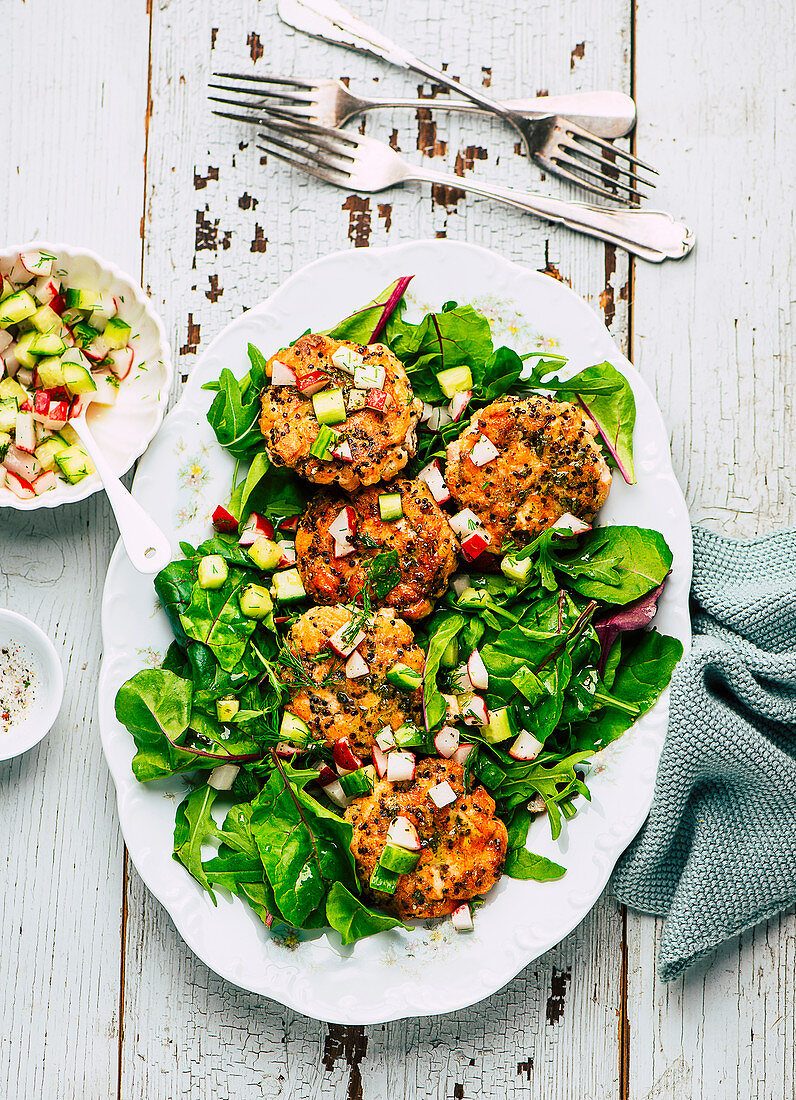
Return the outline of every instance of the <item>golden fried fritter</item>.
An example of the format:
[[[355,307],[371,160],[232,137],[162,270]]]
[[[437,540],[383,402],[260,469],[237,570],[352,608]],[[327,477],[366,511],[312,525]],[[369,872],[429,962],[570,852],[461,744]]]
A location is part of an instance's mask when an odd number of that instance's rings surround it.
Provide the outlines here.
[[[404,468],[417,449],[415,430],[423,403],[415,398],[404,368],[389,349],[380,344],[366,346],[311,333],[300,338],[292,347],[280,351],[270,358],[265,368],[270,378],[276,359],[292,369],[298,378],[319,370],[328,377],[331,385],[342,388],[348,405],[353,383],[352,375],[336,366],[331,357],[337,349],[344,347],[363,355],[364,365],[377,364],[385,368],[384,390],[391,400],[385,412],[349,408],[346,420],[335,426],[340,442],[347,441],[353,461],[345,462],[338,458],[318,459],[309,453],[321,427],[314,412],[311,396],[305,396],[294,386],[268,386],[263,390],[260,425],[269,456],[274,464],[293,468],[302,476],[318,484],[338,483],[347,491],[393,478]]]
[[[369,757],[376,736],[387,724],[396,730],[405,723],[419,720],[421,716],[421,691],[407,692],[385,681],[386,674],[398,661],[422,673],[425,655],[415,643],[411,628],[390,609],[382,609],[361,622],[361,629],[367,636],[357,649],[369,666],[369,674],[355,679],[346,679],[343,667],[346,661],[328,651],[328,641],[340,628],[357,616],[348,608],[336,606],[310,608],[292,625],[286,643],[305,670],[303,675],[296,668],[285,670],[285,681],[295,685],[286,708],[307,723],[313,734],[323,736],[330,746],[340,737],[347,736],[355,752]],[[328,659],[316,661],[315,656],[329,652]]]
[[[611,484],[611,474],[595,440],[597,429],[594,421],[575,405],[539,396],[520,398],[504,395],[477,413],[460,437],[448,444],[446,483],[459,508],[471,508],[491,536],[490,552],[500,552],[503,543],[530,541],[567,512],[590,523],[606,500]],[[495,445],[500,455],[486,465],[476,466],[470,456],[481,434]]]
[[[296,538],[297,565],[309,597],[321,604],[351,601],[365,587],[367,562],[381,550],[395,550],[398,554],[401,576],[399,584],[381,600],[373,602],[392,607],[409,620],[418,620],[431,612],[434,600],[445,592],[449,578],[456,568],[458,545],[446,517],[423,482],[401,478],[386,486],[366,489],[350,497],[326,492],[316,495],[299,523]],[[357,550],[347,556],[334,558],[334,538],[329,533],[329,526],[348,504],[356,513],[356,530],[352,540]],[[383,492],[400,493],[404,517],[393,521],[381,520],[378,498]]]
[[[440,917],[450,913],[463,902],[489,891],[501,876],[507,850],[507,831],[502,821],[494,816],[495,802],[483,786],[476,786],[469,794],[465,794],[464,769],[453,761],[440,758],[427,758],[418,764],[414,780],[398,783],[382,780],[377,783],[372,794],[354,800],[344,814],[354,829],[351,847],[364,895],[374,904],[402,919]],[[399,815],[407,817],[416,825],[422,844],[420,861],[414,871],[400,876],[395,895],[369,890],[369,881],[385,845],[390,824]],[[446,780],[457,795],[456,802],[439,810],[429,797],[427,790]]]

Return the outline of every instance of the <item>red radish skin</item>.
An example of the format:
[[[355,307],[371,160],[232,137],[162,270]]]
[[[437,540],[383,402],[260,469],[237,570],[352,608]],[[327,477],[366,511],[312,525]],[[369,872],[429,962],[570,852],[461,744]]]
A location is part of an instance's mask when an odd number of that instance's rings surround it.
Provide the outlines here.
[[[275,748],[275,753],[282,758],[291,758],[293,757],[302,751],[299,747],[288,742],[283,741],[278,743]],[[327,770],[331,772],[331,768]],[[334,773],[330,774],[334,777]]]
[[[470,681],[477,690],[485,690],[488,688],[489,680],[488,672],[481,656],[477,649],[470,656],[467,663],[467,669]]]
[[[484,530],[471,532],[462,539],[461,544],[462,553],[469,561],[473,561],[479,557],[487,548],[491,540],[489,534]]]
[[[283,386],[295,386],[297,382],[296,374],[290,367],[278,360],[275,360],[272,365],[271,385],[280,387]]]
[[[483,698],[477,695],[473,695],[462,708],[461,713],[461,719],[466,725],[483,726],[487,725],[489,720],[487,707]]]
[[[286,567],[296,564],[297,558],[294,542],[280,541],[277,543],[282,553],[282,557],[280,558],[279,567]]]
[[[319,392],[328,384],[330,380],[328,376],[320,371],[312,371],[296,379],[296,385],[299,391],[303,396],[310,397]]]
[[[347,659],[344,669],[345,675],[347,679],[355,679],[360,678],[369,674],[370,670],[369,666],[362,655],[358,651],[354,651]]]
[[[392,402],[391,398],[387,392],[381,389],[373,388],[367,391],[366,406],[369,410],[380,412],[386,412]]]
[[[349,657],[365,639],[366,635],[363,631],[359,630],[351,637],[350,624],[346,623],[335,632],[329,639],[327,644],[339,657]]]
[[[388,828],[387,841],[410,851],[419,851],[422,846],[416,826],[410,819],[404,816],[397,816]]]
[[[330,453],[339,460],[346,463],[352,463],[353,458],[349,442],[346,439],[335,448],[332,448]]]
[[[386,775],[388,759],[387,753],[382,750],[376,743],[372,748],[372,758],[378,777],[382,778]]]
[[[551,529],[558,532],[562,532],[562,537],[568,536],[570,532],[574,535],[584,534],[592,529],[591,525],[569,513],[566,513],[553,523]]]
[[[452,759],[458,764],[464,766],[470,754],[476,746],[472,743],[465,743],[461,742],[453,755]]]
[[[467,407],[472,397],[472,391],[463,391],[455,394],[449,405],[449,411],[454,423],[460,419]]]
[[[278,525],[281,531],[296,532],[300,517],[296,515],[294,516],[286,517],[280,521]]]
[[[452,911],[451,916],[451,923],[457,932],[467,932],[472,931],[474,927],[471,909],[468,903],[464,903]]]
[[[241,533],[238,544],[245,547],[253,545],[257,538],[263,536],[272,540],[274,533],[274,529],[272,523],[266,518],[256,513],[252,513],[247,520]]]
[[[359,769],[363,765],[363,761],[354,753],[347,738],[343,737],[335,741],[332,747],[332,754],[338,768],[342,768],[348,771],[354,771]]]
[[[48,392],[43,390],[37,390],[34,396],[34,404],[33,411],[38,414],[45,415],[47,414],[50,406],[50,397]]]
[[[5,482],[8,488],[20,499],[30,499],[36,496],[36,492],[30,482],[6,468],[5,473]]]
[[[238,529],[238,522],[236,518],[226,507],[219,505],[212,514],[212,522],[215,529],[221,533],[236,534]]]
[[[338,781],[338,775],[329,766],[325,764],[321,766],[317,782],[320,786],[325,787],[334,782]]]
[[[121,381],[128,377],[133,365],[134,359],[134,352],[132,347],[127,346],[123,348],[111,350],[108,354],[111,364],[111,372]]]

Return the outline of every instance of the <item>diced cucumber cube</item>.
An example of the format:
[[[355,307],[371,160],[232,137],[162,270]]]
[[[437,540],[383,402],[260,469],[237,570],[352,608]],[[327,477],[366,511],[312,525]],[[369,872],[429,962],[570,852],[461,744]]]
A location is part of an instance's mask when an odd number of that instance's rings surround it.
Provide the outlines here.
[[[389,683],[408,691],[413,691],[420,687],[422,680],[422,674],[414,669],[401,662],[397,662],[386,674],[386,678]]]
[[[131,333],[131,326],[126,322],[117,316],[113,316],[108,321],[103,331],[103,339],[111,350],[121,349],[130,343]]]
[[[48,305],[41,305],[30,318],[30,323],[39,333],[56,332],[60,332],[62,325],[61,317]]]
[[[70,483],[75,484],[94,471],[94,467],[87,453],[79,446],[73,445],[56,454],[55,461],[61,471]]]
[[[37,309],[37,304],[34,298],[25,290],[21,289],[7,297],[0,304],[0,328],[6,328],[10,325],[20,322],[36,313]]]
[[[25,389],[13,378],[7,377],[0,380],[0,400],[12,399],[18,404],[23,402],[28,399],[28,395]]]
[[[489,603],[490,597],[488,592],[484,589],[477,589],[473,587],[468,587],[456,598],[456,604],[461,607],[466,608],[476,609]]]
[[[409,873],[415,869],[420,859],[421,852],[411,851],[388,841],[379,858],[378,866],[382,869],[399,875]]]
[[[322,423],[318,434],[310,449],[310,454],[319,459],[327,459],[330,455],[331,449],[338,438],[338,434],[331,428]]]
[[[332,425],[346,421],[346,407],[342,389],[338,388],[322,390],[311,397],[315,414],[319,423],[326,425]]]
[[[66,345],[60,336],[53,332],[35,332],[29,348],[30,352],[37,357],[46,356],[60,356],[66,349]]]
[[[377,863],[372,874],[369,885],[371,889],[390,894],[395,894],[400,876],[395,872],[382,867],[380,863]]]
[[[70,424],[65,424],[63,427],[58,429],[58,433],[63,440],[70,446],[79,445],[80,441],[76,431]]]
[[[5,432],[10,432],[15,430],[16,420],[18,409],[17,401],[13,398],[8,398],[0,401],[0,431]]]
[[[297,569],[293,568],[273,574],[273,589],[276,599],[282,603],[292,602],[303,598],[307,595]]]
[[[40,359],[37,364],[37,373],[39,382],[42,387],[49,390],[65,386],[65,381],[62,363],[60,358],[56,356]]]
[[[31,353],[31,346],[37,334],[34,330],[23,334],[17,341],[13,351],[14,356],[20,365],[29,369],[34,369],[37,361],[35,355]]]
[[[108,292],[104,292],[99,295],[97,303],[90,315],[89,320],[90,324],[99,331],[103,332],[109,319],[113,317],[116,313],[116,303],[112,295]]]
[[[260,585],[254,584],[248,584],[243,587],[240,593],[239,600],[241,611],[245,617],[258,620],[264,619],[273,611],[273,602],[267,589]]]
[[[297,716],[289,711],[284,710],[280,726],[280,739],[293,744],[306,744],[310,736],[310,730],[307,724]]]
[[[424,746],[426,741],[425,733],[418,727],[410,723],[406,723],[393,732],[395,743],[399,749],[404,749],[419,748]]]
[[[56,456],[67,448],[67,444],[57,436],[50,436],[42,441],[35,449],[35,456],[42,466],[44,470],[50,470],[54,469]]]
[[[259,536],[248,550],[248,555],[258,568],[265,571],[273,571],[278,565],[282,556],[282,551],[276,542],[264,536]]]
[[[502,742],[516,735],[516,732],[512,728],[509,716],[509,709],[505,707],[489,713],[489,723],[481,728],[481,734],[488,743],[493,744]]]
[[[240,708],[240,702],[234,697],[230,696],[217,700],[216,705],[216,710],[218,721],[222,723],[227,723],[231,722],[238,712]]]
[[[510,555],[506,555],[501,562],[501,571],[507,579],[521,583],[525,583],[529,578],[533,570],[534,564],[531,556],[521,558]]]
[[[0,280],[0,303],[4,302],[10,296],[15,293],[13,285],[7,277],[3,277]]]
[[[447,398],[452,399],[456,393],[471,391],[473,387],[473,380],[470,368],[466,365],[446,369],[437,375],[437,380],[443,392]]]
[[[77,309],[86,312],[95,309],[99,299],[99,293],[79,288],[67,288],[65,295],[65,304],[68,309]]]
[[[371,793],[374,785],[371,775],[367,772],[365,768],[361,768],[340,777],[340,783],[346,796],[350,798],[354,798]]]
[[[71,332],[77,346],[82,349],[87,348],[99,334],[97,330],[83,320],[73,325]]]
[[[221,555],[207,555],[200,560],[198,570],[198,584],[203,589],[218,589],[226,582],[229,572],[227,563]]]
[[[380,494],[378,500],[381,519],[384,521],[392,521],[402,518],[403,513],[401,497],[400,493],[392,493],[388,494]]]
[[[91,374],[89,364],[82,352],[77,348],[68,348],[61,358],[61,363],[64,375],[65,384],[72,394],[81,394],[96,391],[96,384]]]

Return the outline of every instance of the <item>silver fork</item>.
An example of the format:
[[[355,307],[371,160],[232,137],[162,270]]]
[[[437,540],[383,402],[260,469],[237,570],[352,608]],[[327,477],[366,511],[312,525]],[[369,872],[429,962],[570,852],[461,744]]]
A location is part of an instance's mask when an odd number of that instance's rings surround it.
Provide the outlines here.
[[[485,110],[503,119],[519,133],[528,155],[549,172],[592,193],[629,204],[636,204],[643,196],[638,189],[638,184],[653,187],[654,183],[638,174],[639,169],[655,174],[655,170],[628,152],[616,148],[583,127],[556,116],[539,120],[528,119],[499,102],[437,70],[362,21],[336,0],[278,0],[278,12],[283,21],[294,28],[361,52],[368,52],[399,67],[412,70],[468,99]]]
[[[354,95],[342,81],[324,78],[298,79],[225,72],[216,72],[213,76],[236,84],[210,83],[209,87],[238,98],[208,97],[215,102],[278,111],[290,119],[339,128],[356,116],[375,109],[408,108],[487,114],[486,110],[471,101],[461,99],[399,98],[364,98]],[[502,101],[502,106],[531,120],[554,115],[563,116],[603,138],[616,138],[626,136],[635,125],[636,111],[633,99],[623,93],[611,91],[596,91]],[[242,102],[240,96],[254,96],[255,102]]]
[[[695,241],[689,228],[665,212],[611,209],[566,201],[500,186],[488,186],[475,181],[414,166],[406,162],[385,143],[337,129],[315,125],[300,126],[294,123],[265,119],[262,123],[268,132],[260,134],[260,150],[292,165],[319,179],[350,190],[375,192],[409,181],[423,181],[472,192],[491,198],[616,245],[646,260],[660,262],[667,258],[680,259],[689,253]]]

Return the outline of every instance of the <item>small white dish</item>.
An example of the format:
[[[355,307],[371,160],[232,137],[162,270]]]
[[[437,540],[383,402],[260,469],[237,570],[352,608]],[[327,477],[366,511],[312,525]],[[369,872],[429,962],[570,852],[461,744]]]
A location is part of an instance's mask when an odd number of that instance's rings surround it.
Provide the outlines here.
[[[92,251],[60,243],[34,241],[0,249],[0,273],[19,252],[40,250],[56,256],[55,271],[66,273],[65,280],[78,287],[109,293],[119,300],[119,316],[132,326],[131,344],[135,355],[132,371],[120,386],[117,401],[113,406],[89,405],[87,419],[91,430],[113,473],[122,476],[144,452],[161,425],[165,412],[173,376],[171,353],[163,323],[140,285],[130,276]],[[65,483],[32,499],[21,499],[4,486],[0,487],[0,506],[26,510],[57,506],[82,500],[103,488],[101,479],[95,472],[73,485]]]
[[[0,608],[0,761],[10,760],[31,748],[46,736],[57,718],[63,698],[64,684],[62,666],[52,641],[35,623],[18,613]]]

